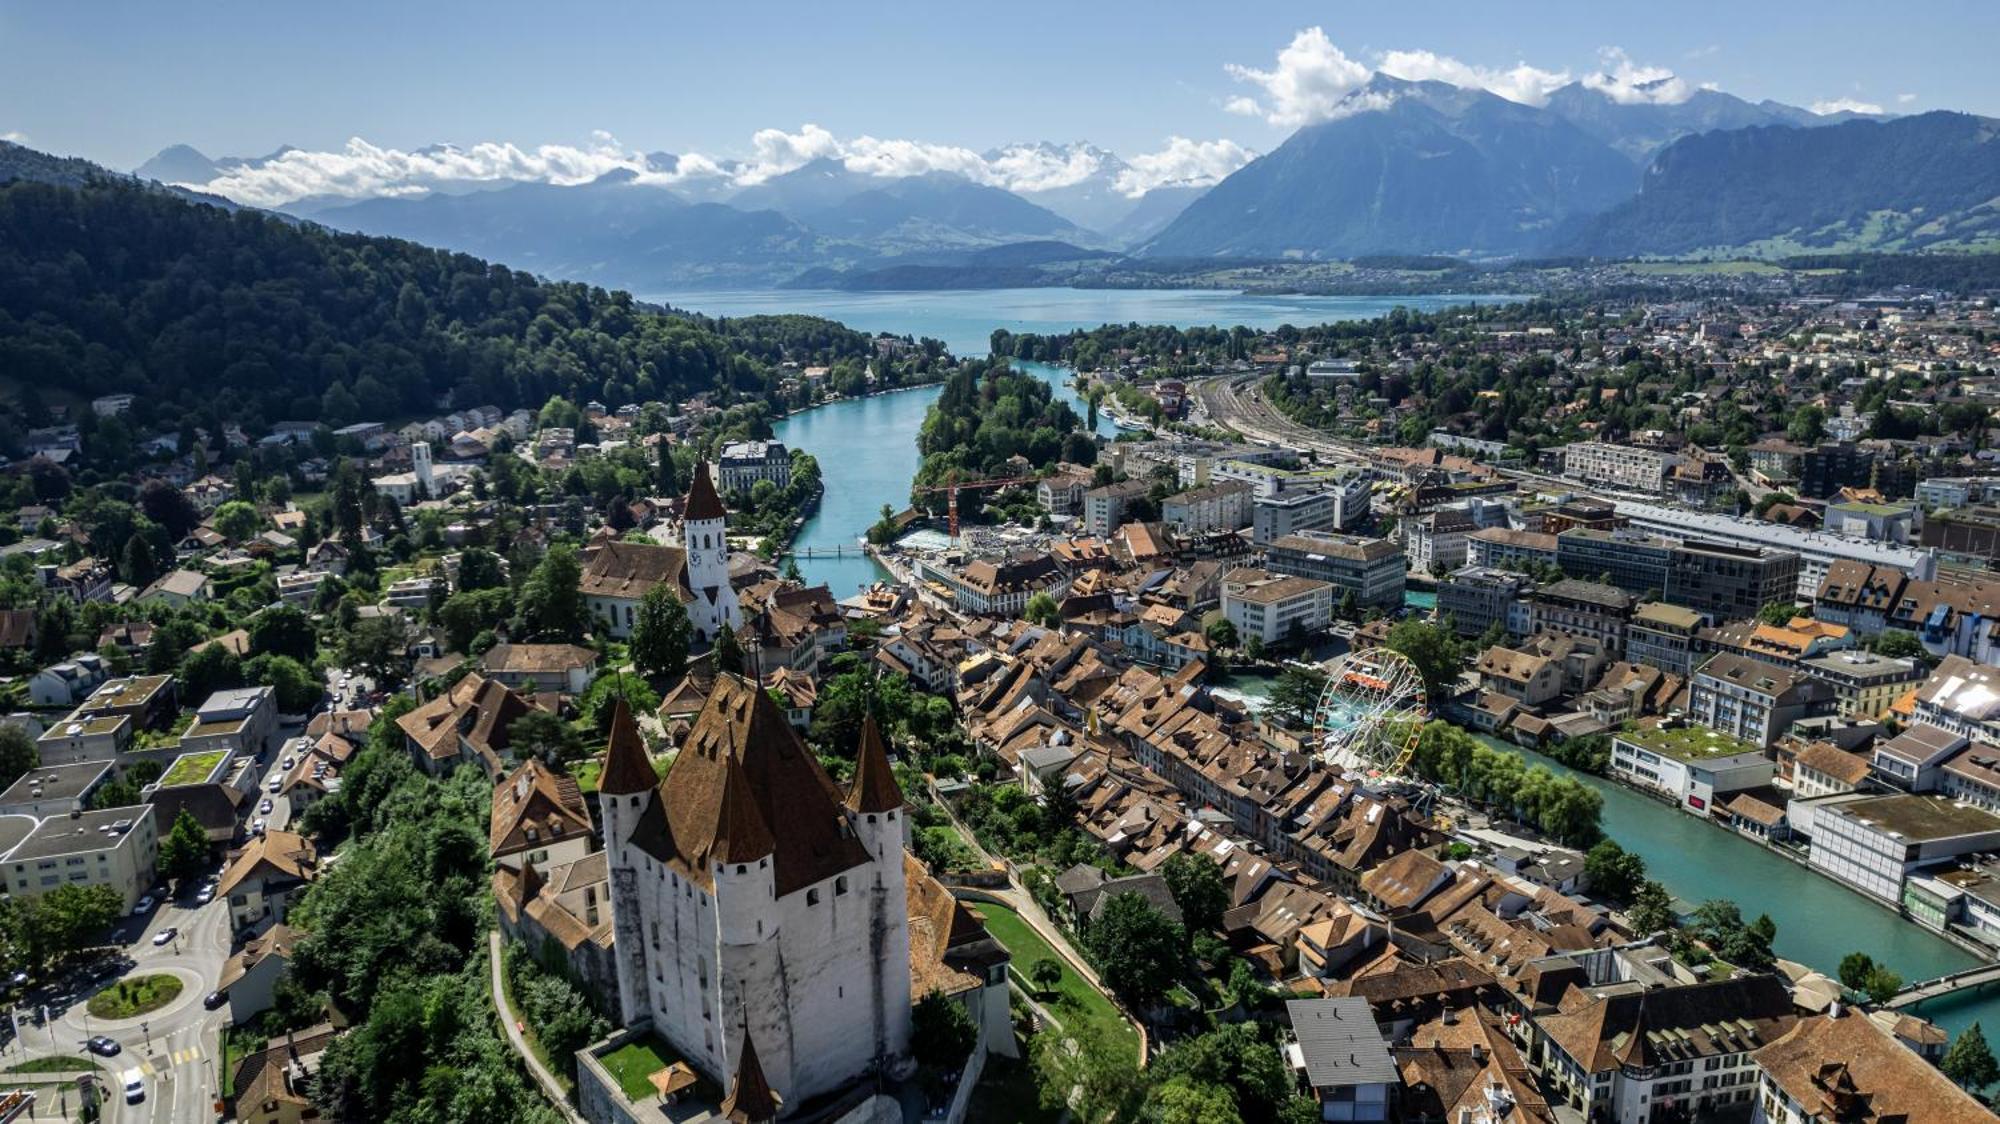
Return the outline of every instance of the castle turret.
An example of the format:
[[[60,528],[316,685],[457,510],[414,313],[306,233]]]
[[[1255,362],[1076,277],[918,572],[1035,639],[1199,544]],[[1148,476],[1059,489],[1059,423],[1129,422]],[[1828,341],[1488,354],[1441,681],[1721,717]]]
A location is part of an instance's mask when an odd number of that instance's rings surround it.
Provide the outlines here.
[[[416,496],[421,499],[436,498],[431,447],[427,442],[416,442],[411,445],[412,470],[416,486]]]
[[[720,1107],[723,1117],[734,1124],[764,1124],[776,1120],[781,1100],[770,1087],[765,1077],[752,1039],[746,1026],[739,1051],[736,1071],[728,1094]]]
[[[638,867],[644,857],[630,843],[635,829],[658,801],[656,775],[625,699],[619,698],[616,704],[599,785],[600,809],[610,882],[615,957],[621,1009],[626,1025],[651,1014]]]
[[[699,640],[711,642],[724,624],[739,630],[742,622],[735,591],[730,583],[726,529],[726,512],[715,489],[705,462],[698,462],[684,507],[684,541],[688,585],[695,597],[689,611]]]
[[[909,973],[893,969],[909,962],[908,910],[903,811],[904,798],[897,783],[879,729],[872,714],[866,716],[857,753],[856,773],[845,801],[854,833],[870,853],[872,870],[864,900],[869,914],[869,941],[874,952],[870,979],[876,1066],[885,1070],[896,1068],[910,1033],[911,983]]]

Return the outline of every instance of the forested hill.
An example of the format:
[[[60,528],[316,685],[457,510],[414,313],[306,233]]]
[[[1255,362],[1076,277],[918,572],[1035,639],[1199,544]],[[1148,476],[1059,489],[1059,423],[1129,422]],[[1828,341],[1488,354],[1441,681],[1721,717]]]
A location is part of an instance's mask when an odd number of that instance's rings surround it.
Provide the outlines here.
[[[65,186],[19,181],[0,186],[0,379],[87,397],[113,392],[138,394],[137,420],[171,425],[182,419],[228,419],[255,436],[278,419],[317,419],[331,426],[433,413],[442,402],[537,407],[553,395],[613,405],[713,391],[766,398],[777,385],[779,358],[816,363],[872,356],[873,339],[829,321],[797,316],[714,321],[646,306],[626,295],[574,283],[554,283],[479,259],[390,239],[342,234],[248,210],[229,213],[114,179]],[[913,362],[929,363],[940,349],[929,348]]]

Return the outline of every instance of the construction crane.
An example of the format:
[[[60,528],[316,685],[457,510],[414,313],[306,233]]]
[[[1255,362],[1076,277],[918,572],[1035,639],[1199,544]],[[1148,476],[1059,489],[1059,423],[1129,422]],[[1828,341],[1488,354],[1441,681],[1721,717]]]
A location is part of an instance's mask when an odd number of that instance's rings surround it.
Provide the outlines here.
[[[920,494],[948,493],[948,523],[950,540],[956,541],[959,537],[958,495],[961,490],[979,490],[1037,483],[1038,477],[1012,477],[1008,478],[989,478],[955,482],[915,489]]]

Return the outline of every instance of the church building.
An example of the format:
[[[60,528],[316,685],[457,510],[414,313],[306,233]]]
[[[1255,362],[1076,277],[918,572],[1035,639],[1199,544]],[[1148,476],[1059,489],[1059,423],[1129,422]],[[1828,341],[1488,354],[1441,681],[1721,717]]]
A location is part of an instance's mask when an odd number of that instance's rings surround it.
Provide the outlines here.
[[[725,510],[711,480],[706,462],[699,463],[684,505],[683,542],[679,547],[617,541],[607,542],[596,548],[583,569],[579,584],[590,612],[604,622],[611,638],[625,640],[632,635],[641,601],[651,590],[665,584],[685,603],[697,644],[712,643],[725,623],[733,630],[741,630],[743,619],[736,592],[730,582]]]

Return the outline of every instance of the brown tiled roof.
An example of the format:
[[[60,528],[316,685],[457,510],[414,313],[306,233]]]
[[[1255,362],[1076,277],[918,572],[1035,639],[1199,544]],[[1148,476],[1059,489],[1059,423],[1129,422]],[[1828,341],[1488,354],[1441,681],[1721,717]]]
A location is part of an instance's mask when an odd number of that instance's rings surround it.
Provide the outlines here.
[[[768,696],[755,683],[735,674],[720,675],[708,702],[632,836],[634,843],[663,860],[700,886],[712,885],[711,867],[732,842],[726,835],[733,827],[723,810],[737,800],[746,801],[771,832],[775,890],[781,897],[869,861],[867,850],[849,829],[841,793]]]
[[[589,668],[597,663],[597,653],[589,648],[568,644],[525,644],[505,643],[494,645],[481,660],[488,673],[510,673],[531,674],[550,671],[565,672],[574,668]]]
[[[628,795],[649,791],[657,785],[658,779],[625,699],[621,697],[616,701],[605,759],[599,781],[599,792],[603,795]]]
[[[853,811],[864,814],[890,812],[901,808],[904,800],[888,760],[886,750],[874,717],[870,713],[864,720],[854,781],[847,797],[847,804]]]
[[[1792,1028],[1796,1018],[1784,983],[1775,976],[1743,975],[1720,981],[1636,993],[1596,996],[1570,1010],[1542,1017],[1540,1024],[1545,1033],[1588,1072],[1596,1073],[1622,1065],[1647,1068],[1685,1060],[1737,1052],[1768,1044]]]
[[[1786,1094],[1815,1119],[1860,1124],[1991,1124],[1995,1116],[1923,1059],[1882,1032],[1858,1012],[1850,1012],[1838,1017],[1819,1016],[1800,1020],[1788,1033],[1755,1052],[1754,1060]]]
[[[1809,744],[1796,758],[1795,766],[1812,769],[1851,786],[1858,786],[1868,777],[1870,770],[1869,762],[1865,757],[1842,750],[1834,743],[1821,741]]]
[[[272,830],[253,838],[248,845],[231,860],[224,872],[217,888],[217,894],[227,896],[254,876],[275,877],[305,882],[311,880],[316,864],[316,852],[312,844],[302,836],[292,832]]]
[[[706,461],[698,461],[685,504],[684,517],[688,521],[726,518],[726,511],[714,487]]]
[[[582,572],[580,587],[584,595],[638,600],[659,584],[673,585],[684,601],[692,601],[693,594],[688,584],[685,551],[679,547],[619,541],[603,543],[595,552]]]
[[[433,761],[459,756],[458,735],[484,756],[490,755],[489,765],[498,765],[498,753],[509,745],[507,731],[514,721],[532,709],[527,701],[498,682],[487,679],[475,672],[469,672],[446,692],[397,719],[398,725]]]
[[[267,957],[275,955],[289,962],[292,951],[302,937],[301,933],[282,922],[276,922],[270,929],[247,940],[240,951],[226,962],[217,985],[217,990],[226,990]]]
[[[590,835],[591,825],[586,803],[574,779],[554,772],[537,760],[530,760],[495,787],[491,803],[489,845],[495,857],[562,839]],[[536,833],[532,840],[528,834],[531,829]]]

